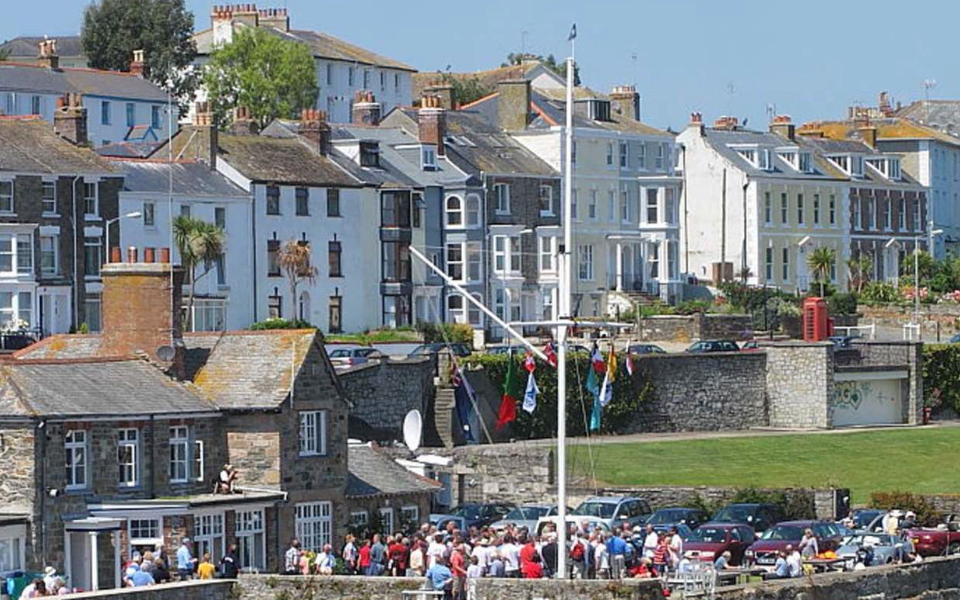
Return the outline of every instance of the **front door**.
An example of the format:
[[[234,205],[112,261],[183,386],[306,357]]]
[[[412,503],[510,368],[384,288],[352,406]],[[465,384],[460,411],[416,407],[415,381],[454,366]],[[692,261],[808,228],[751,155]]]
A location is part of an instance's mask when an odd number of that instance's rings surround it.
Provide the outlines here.
[[[69,555],[70,559],[68,567],[69,586],[86,591],[93,590],[92,571],[92,564],[90,534],[86,532],[68,532]]]

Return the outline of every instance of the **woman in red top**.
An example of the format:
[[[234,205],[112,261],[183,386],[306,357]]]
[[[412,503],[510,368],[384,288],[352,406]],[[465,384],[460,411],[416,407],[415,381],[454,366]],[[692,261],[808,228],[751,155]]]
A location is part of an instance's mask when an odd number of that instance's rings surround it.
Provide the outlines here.
[[[541,564],[539,555],[534,551],[531,559],[523,564],[521,568],[523,578],[538,579],[543,577],[543,569]]]
[[[359,572],[364,575],[370,575],[370,571],[371,559],[370,555],[371,547],[371,543],[369,539],[366,539],[358,553],[358,562]]]
[[[654,552],[653,561],[654,566],[658,574],[665,574],[668,562],[670,553],[669,542],[666,535],[661,535],[657,546]]]
[[[406,544],[407,540],[401,540],[399,534],[392,544],[388,548],[388,557],[391,567],[391,574],[396,577],[399,576],[406,576],[407,565],[408,563],[409,550]]]

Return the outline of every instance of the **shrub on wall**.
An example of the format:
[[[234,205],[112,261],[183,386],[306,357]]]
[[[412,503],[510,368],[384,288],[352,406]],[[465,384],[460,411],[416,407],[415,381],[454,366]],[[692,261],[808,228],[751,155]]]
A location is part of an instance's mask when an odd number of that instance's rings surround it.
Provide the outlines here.
[[[934,407],[943,404],[952,407],[955,411],[960,411],[960,345],[954,344],[923,345],[923,392],[925,401],[928,406]]]
[[[462,343],[472,346],[474,333],[472,327],[467,324],[453,324],[441,323],[421,322],[416,325],[417,330],[421,335],[425,343],[440,343],[444,342],[455,343]]]
[[[894,491],[896,492],[875,492],[871,494],[870,507],[878,509],[889,510],[896,509],[904,511],[912,511],[917,515],[917,519],[920,524],[926,526],[935,526],[939,521],[939,515],[935,508],[921,496],[906,492]]]
[[[828,304],[830,315],[852,315],[857,313],[857,296],[853,293],[836,293],[828,297]]]
[[[653,397],[653,386],[636,371],[632,379],[627,373],[623,357],[618,357],[618,371],[613,387],[613,398],[603,410],[600,429],[599,434],[618,433],[628,430],[642,409]],[[513,436],[519,439],[555,438],[557,418],[557,369],[537,359],[537,367],[534,374],[539,391],[536,410],[531,414],[518,407],[518,419],[510,425]],[[586,434],[594,400],[585,387],[588,369],[592,368],[589,356],[582,354],[574,354],[567,357],[567,387],[566,402],[568,435],[581,436]],[[502,390],[508,367],[509,355],[473,355],[465,360],[467,366],[482,366],[497,390]],[[526,387],[527,373],[522,367],[524,353],[515,353],[513,358],[521,392],[518,404],[522,403],[522,390]]]
[[[316,328],[307,321],[299,320],[290,320],[279,318],[271,318],[257,323],[252,324],[249,329],[252,330],[265,330],[288,329],[312,329]]]

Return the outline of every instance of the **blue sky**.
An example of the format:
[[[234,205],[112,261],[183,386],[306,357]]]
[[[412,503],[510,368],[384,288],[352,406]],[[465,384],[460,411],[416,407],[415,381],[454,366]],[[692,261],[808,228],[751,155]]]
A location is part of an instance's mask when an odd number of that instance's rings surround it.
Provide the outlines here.
[[[569,52],[566,37],[572,21],[578,24],[577,57],[585,84],[605,92],[618,83],[635,83],[642,96],[642,119],[656,126],[684,127],[692,110],[700,110],[708,122],[725,113],[749,119],[749,126],[764,127],[768,103],[796,121],[840,117],[851,102],[875,104],[878,91],[885,90],[905,104],[923,96],[923,80],[937,80],[930,98],[960,98],[960,83],[950,76],[957,71],[955,26],[960,16],[960,2],[918,0],[910,3],[881,0],[866,2],[811,0],[790,3],[778,1],[610,0],[603,2],[576,0],[370,0],[360,3],[337,0],[260,0],[259,7],[287,5],[296,28],[321,30],[429,72],[449,67],[457,71],[495,67],[524,43],[527,51],[564,57]],[[35,0],[31,2],[6,2],[0,39],[26,35],[78,33],[84,0]],[[211,0],[186,0],[199,28],[208,28]]]

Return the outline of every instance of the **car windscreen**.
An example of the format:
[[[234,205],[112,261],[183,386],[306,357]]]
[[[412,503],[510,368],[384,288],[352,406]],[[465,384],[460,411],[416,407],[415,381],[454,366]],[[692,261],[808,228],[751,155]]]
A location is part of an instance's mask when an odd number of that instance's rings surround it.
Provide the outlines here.
[[[647,521],[648,524],[654,525],[679,523],[688,520],[691,515],[685,511],[675,510],[661,510],[654,513]]]
[[[728,506],[715,515],[712,520],[721,522],[732,523],[752,523],[755,509],[751,507],[737,506]]]
[[[469,506],[463,506],[453,509],[450,514],[472,520],[480,518],[480,511],[478,506],[467,505]]]
[[[329,358],[340,358],[349,357],[351,351],[346,349],[337,349],[329,353]]]
[[[718,528],[701,527],[695,530],[694,530],[689,540],[692,542],[717,543],[723,543],[726,538],[726,530]]]
[[[573,514],[577,515],[598,517],[607,519],[613,517],[616,508],[616,504],[611,502],[603,502],[587,501],[580,504],[575,510]]]
[[[776,526],[764,532],[760,539],[766,541],[786,541],[801,540],[803,536],[803,530],[801,527],[793,526]]]
[[[506,514],[502,519],[507,521],[514,520],[535,520],[547,515],[547,508],[543,507],[515,507]]]
[[[869,526],[874,519],[881,514],[881,511],[861,511],[853,518],[854,524],[854,529],[863,529]]]
[[[860,547],[867,546],[875,547],[882,546],[890,546],[894,545],[893,539],[889,536],[867,535],[854,535],[845,541],[844,545],[852,545]]]

